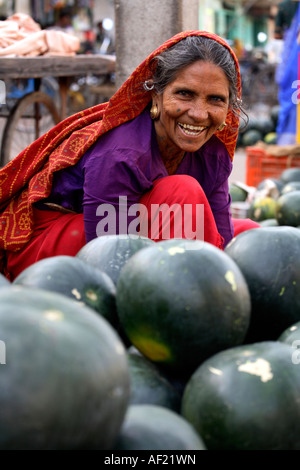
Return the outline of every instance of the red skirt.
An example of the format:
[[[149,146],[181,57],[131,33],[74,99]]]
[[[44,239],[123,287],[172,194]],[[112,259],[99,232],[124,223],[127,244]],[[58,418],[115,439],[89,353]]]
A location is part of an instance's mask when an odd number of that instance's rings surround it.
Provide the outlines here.
[[[222,249],[224,241],[222,236],[218,232],[214,217],[204,191],[196,179],[187,175],[173,175],[156,180],[153,184],[153,188],[142,196],[140,202],[145,208],[141,215],[141,234],[147,236],[156,241],[173,238],[199,239],[212,244]]]
[[[53,256],[60,255],[66,255],[75,256],[78,252],[85,244],[85,236],[83,218],[83,214],[64,214],[58,211],[40,210],[34,208],[34,231],[31,239],[20,251],[14,252],[6,251],[6,270],[5,274],[10,281],[14,280],[18,274],[22,272],[25,268],[42,259]]]

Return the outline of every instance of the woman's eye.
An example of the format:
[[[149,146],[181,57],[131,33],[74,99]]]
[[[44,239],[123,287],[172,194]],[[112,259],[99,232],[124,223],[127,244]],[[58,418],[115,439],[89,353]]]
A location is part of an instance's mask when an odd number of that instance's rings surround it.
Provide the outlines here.
[[[191,95],[191,92],[188,90],[180,90],[176,93],[179,94],[180,96],[187,97]]]
[[[225,100],[222,96],[214,95],[210,97],[212,98],[211,99],[214,101],[220,102],[224,102]]]

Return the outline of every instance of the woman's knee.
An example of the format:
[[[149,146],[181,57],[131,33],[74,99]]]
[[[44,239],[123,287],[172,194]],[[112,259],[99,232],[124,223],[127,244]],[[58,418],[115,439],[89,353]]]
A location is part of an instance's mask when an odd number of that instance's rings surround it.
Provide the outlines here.
[[[153,189],[151,190],[153,197],[159,197],[168,201],[172,198],[172,202],[177,202],[181,203],[185,201],[192,203],[199,202],[203,202],[203,199],[206,200],[206,196],[200,184],[194,177],[187,175],[172,175],[156,180],[153,185]]]

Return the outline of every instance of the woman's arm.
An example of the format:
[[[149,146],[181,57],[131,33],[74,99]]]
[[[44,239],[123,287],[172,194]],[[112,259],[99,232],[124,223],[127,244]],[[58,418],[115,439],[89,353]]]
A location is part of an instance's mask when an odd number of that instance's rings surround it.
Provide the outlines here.
[[[88,160],[85,165],[83,208],[86,240],[87,242],[99,236],[106,235],[128,233],[129,227],[132,233],[138,229],[138,224],[137,220],[138,214],[136,205],[144,191],[151,188],[152,183],[146,179],[135,163],[135,159],[116,150],[112,155],[107,155],[101,158],[93,157]]]
[[[209,199],[210,204],[216,223],[219,233],[223,236],[224,240],[224,248],[229,242],[233,237],[234,232],[231,213],[230,209],[231,199],[229,193],[229,189],[228,180],[226,180],[213,192]]]

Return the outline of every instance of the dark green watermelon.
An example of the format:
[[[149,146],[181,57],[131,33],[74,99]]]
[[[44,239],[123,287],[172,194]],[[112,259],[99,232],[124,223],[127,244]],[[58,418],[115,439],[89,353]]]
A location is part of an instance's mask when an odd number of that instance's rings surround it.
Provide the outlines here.
[[[174,239],[160,242],[139,251],[131,257],[121,271],[117,286],[117,308],[120,321],[131,343],[147,358],[168,370],[181,374],[188,374],[197,367],[202,360],[217,351],[243,342],[250,321],[250,299],[247,284],[236,263],[222,251],[210,244],[196,240],[178,240]]]
[[[128,356],[129,370],[131,382],[131,393],[130,404],[151,404],[165,407],[173,410],[179,412],[180,408],[181,396],[178,390],[169,381],[160,369],[152,362],[142,355],[129,353]]]
[[[76,450],[111,449],[119,433],[129,403],[130,389],[130,381],[126,351],[121,340],[107,321],[90,308],[59,293],[18,285],[0,288],[0,336],[6,347],[6,364],[1,365],[0,384],[0,450]]]
[[[281,105],[277,104],[273,106],[272,107],[270,111],[270,116],[273,122],[274,126],[275,129],[277,126],[278,121],[279,117],[280,110],[280,106]]]
[[[251,309],[250,324],[245,341],[249,343],[258,341],[271,340],[277,340],[281,332],[300,319],[300,232],[297,228],[285,226],[264,227],[243,232],[236,237],[226,246],[225,251],[240,268],[246,280],[251,295]]]
[[[188,382],[183,397],[181,415],[190,422],[202,437],[208,450],[300,450],[300,435],[299,431],[300,413],[300,403],[299,399],[300,381],[299,367],[292,363],[291,347],[278,341],[266,341],[227,349],[207,359],[194,373]]]
[[[115,285],[108,275],[97,268],[76,257],[60,255],[43,259],[33,264],[21,272],[13,282],[12,284],[43,289],[59,293],[71,298],[76,301],[83,302],[105,318],[117,329],[119,328],[119,322],[116,309],[116,289]]]
[[[254,146],[257,142],[263,140],[263,134],[260,130],[256,129],[250,129],[245,132],[244,133],[242,137],[242,143],[244,147],[250,146]]]
[[[290,226],[296,227],[300,225],[300,190],[290,191],[282,194],[276,202],[276,206],[275,217],[279,225]]]
[[[291,182],[284,185],[281,191],[281,193],[282,195],[292,191],[299,190],[300,190],[300,181],[291,181]]]
[[[275,131],[275,128],[274,123],[271,117],[258,117],[256,121],[256,129],[260,131],[262,134],[264,136]]]
[[[233,202],[246,201],[248,194],[248,192],[242,187],[235,183],[231,183],[229,187],[229,193],[231,197],[231,201]]]
[[[288,168],[282,172],[280,176],[280,180],[285,184],[296,181],[300,181],[300,168]]]
[[[167,408],[155,405],[129,405],[119,436],[115,445],[115,450],[129,451],[136,450],[149,450],[172,451],[181,450],[186,451],[197,450],[206,450],[206,447],[202,439],[190,423],[177,413]],[[150,464],[168,463],[169,464],[180,464],[185,463],[196,464],[195,455],[189,458],[189,454],[179,455],[175,452],[164,456],[151,455],[144,460]]]
[[[276,219],[277,218],[268,218],[270,219],[266,219],[259,222],[260,226],[263,227],[277,226],[279,225]]]
[[[78,252],[76,256],[89,264],[96,267],[107,274],[113,281],[116,285],[121,270],[132,255],[141,249],[155,243],[154,241],[146,237],[138,237],[131,235],[108,235],[106,236],[102,236],[92,240],[88,243]]]
[[[283,343],[290,344],[292,347],[293,343],[295,345],[295,349],[299,347],[300,345],[300,322],[298,322],[292,325],[282,332],[278,339],[278,341],[285,342]],[[293,342],[297,341],[296,342],[296,343]]]

